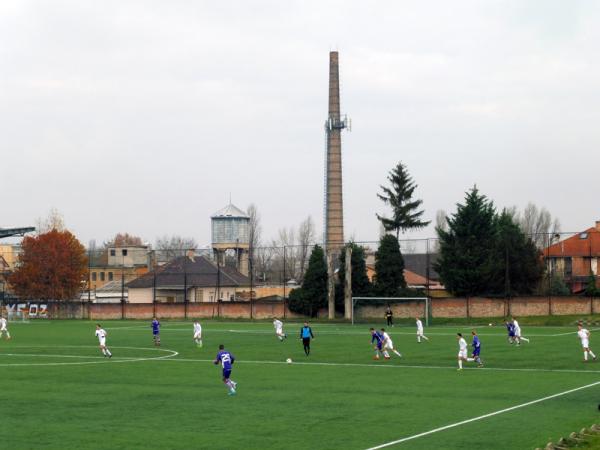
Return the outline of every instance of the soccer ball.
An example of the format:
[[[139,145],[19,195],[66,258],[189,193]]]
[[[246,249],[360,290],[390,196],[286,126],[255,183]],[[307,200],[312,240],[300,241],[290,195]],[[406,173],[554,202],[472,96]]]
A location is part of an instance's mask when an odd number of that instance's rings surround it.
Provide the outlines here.
[[[492,323],[489,323],[489,326],[492,326]]]
[[[291,358],[287,358],[286,361],[289,365],[290,364],[292,363],[292,359]]]

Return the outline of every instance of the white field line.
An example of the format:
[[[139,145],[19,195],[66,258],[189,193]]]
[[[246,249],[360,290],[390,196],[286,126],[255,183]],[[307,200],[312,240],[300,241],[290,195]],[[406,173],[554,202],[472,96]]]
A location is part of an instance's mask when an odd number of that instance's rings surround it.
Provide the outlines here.
[[[553,337],[565,336],[566,335],[577,334],[577,330],[575,331],[574,331],[562,333],[548,335],[548,336]],[[600,328],[591,328],[593,329],[589,329],[589,331],[596,331],[600,330]]]
[[[437,428],[421,433],[385,443],[368,449],[369,450],[376,450],[388,447],[443,431],[477,421],[512,411],[559,397],[596,386],[600,384],[600,381],[572,389],[548,396],[514,406],[476,417]]]
[[[325,366],[340,367],[359,367],[376,368],[399,369],[420,369],[439,370],[456,371],[457,366],[436,366],[414,365],[389,365],[384,363],[378,364],[356,363],[339,363],[317,362],[296,362],[288,363],[285,361],[273,361],[265,360],[261,361],[245,360],[240,361],[236,359],[236,363],[247,364],[262,364],[285,365]],[[492,371],[511,372],[532,372],[555,373],[576,373],[581,374],[585,373],[596,374],[600,373],[600,370],[555,369],[517,368],[483,367],[481,368],[471,367],[466,367],[462,370],[468,370],[492,372]],[[173,358],[168,361],[191,362],[213,362],[213,360],[209,359],[177,358]]]
[[[228,329],[230,330],[204,328],[203,331],[214,333],[232,333],[266,335],[275,333],[274,331],[264,330],[246,330],[242,329],[238,330]],[[356,331],[352,332],[320,330],[317,328],[314,333],[329,335],[368,335],[368,330],[364,332],[360,332]],[[137,326],[135,327],[127,327],[107,328],[105,329],[113,331],[124,330],[146,331],[150,332],[151,328],[144,326]],[[193,334],[193,329],[184,328],[161,328],[161,333],[168,332],[183,332]],[[577,333],[575,332],[555,334],[528,334],[524,337],[530,336],[536,337],[555,337]],[[426,336],[456,336],[456,333],[447,333],[446,332],[426,332]],[[478,333],[479,336],[490,337],[507,337],[506,333],[485,333]],[[397,335],[416,336],[416,329],[415,332],[400,332],[392,331],[390,335],[399,336]],[[600,330],[600,328],[589,330],[591,331]],[[458,331],[465,328],[457,327]]]
[[[55,366],[80,365],[133,362],[148,361],[164,360],[175,357],[179,354],[177,351],[165,349],[142,348],[132,347],[111,347],[109,348],[118,349],[147,350],[152,350],[162,352],[168,352],[167,355],[155,357],[133,358],[128,358],[124,357],[118,358],[109,358],[94,356],[58,355],[34,354],[8,354],[0,352],[0,356],[17,356],[42,357],[82,358],[87,359],[99,359],[94,361],[64,362],[32,363],[1,363],[0,367],[17,366]],[[16,346],[14,347],[29,348],[88,348],[91,346]],[[95,346],[91,348],[97,348]]]

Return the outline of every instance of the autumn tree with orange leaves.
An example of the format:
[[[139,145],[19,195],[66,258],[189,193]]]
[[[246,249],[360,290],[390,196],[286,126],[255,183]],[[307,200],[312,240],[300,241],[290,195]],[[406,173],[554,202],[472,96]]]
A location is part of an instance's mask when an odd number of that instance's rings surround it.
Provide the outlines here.
[[[28,236],[23,239],[19,266],[9,278],[9,282],[17,295],[22,299],[61,300],[69,300],[77,298],[87,278],[87,265],[88,261],[84,247],[73,234],[68,231],[59,231],[55,229],[34,237]]]

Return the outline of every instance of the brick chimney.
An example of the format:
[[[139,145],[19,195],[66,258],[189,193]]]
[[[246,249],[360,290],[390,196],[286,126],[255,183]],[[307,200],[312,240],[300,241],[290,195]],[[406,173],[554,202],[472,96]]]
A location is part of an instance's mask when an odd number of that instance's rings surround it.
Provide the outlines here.
[[[600,220],[595,222],[595,226],[596,230],[600,232]]]

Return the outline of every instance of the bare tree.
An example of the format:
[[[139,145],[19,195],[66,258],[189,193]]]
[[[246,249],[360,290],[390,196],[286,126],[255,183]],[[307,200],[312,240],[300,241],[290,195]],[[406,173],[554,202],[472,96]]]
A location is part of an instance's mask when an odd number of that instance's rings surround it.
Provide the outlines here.
[[[315,238],[315,228],[311,216],[309,216],[299,225],[298,232],[298,246],[297,251],[299,263],[299,282],[303,279],[310,252],[309,249],[314,244]]]
[[[291,279],[297,279],[298,269],[298,250],[296,246],[295,232],[293,227],[289,228],[283,227],[278,232],[278,238],[272,242],[272,246],[274,249],[275,257],[274,255],[273,269],[279,271],[284,282]]]
[[[59,231],[61,232],[66,230],[64,218],[63,214],[59,212],[56,208],[51,208],[46,218],[38,218],[36,221],[36,227],[38,234],[43,234],[53,230]]]
[[[190,237],[182,237],[178,235],[173,235],[171,236],[165,235],[156,239],[156,249],[161,253],[161,257],[166,260],[170,260],[181,256],[185,256],[187,251],[195,249],[197,246],[195,239]]]
[[[255,267],[255,271],[258,275],[258,279],[264,283],[268,282],[273,280],[273,261],[275,256],[274,247],[259,247],[261,248],[256,248],[254,253],[256,266]]]
[[[256,250],[261,244],[261,239],[262,229],[260,221],[260,215],[255,204],[250,204],[247,209],[247,213],[250,218],[249,225],[249,258],[253,271],[257,264]]]
[[[124,233],[117,233],[114,237],[109,240],[104,242],[103,246],[104,248],[113,247],[136,246],[140,246],[144,244],[141,237],[130,234],[126,232]]]
[[[435,229],[438,230],[447,231],[448,226],[447,219],[447,214],[445,210],[440,209],[436,212],[435,221]],[[439,240],[435,239],[433,247],[433,252],[438,254],[439,250]]]
[[[524,233],[530,237],[538,248],[542,248],[547,244],[549,236],[560,232],[560,222],[557,217],[553,219],[549,211],[545,207],[539,208],[534,204],[529,202],[521,214],[515,214],[515,218]]]

